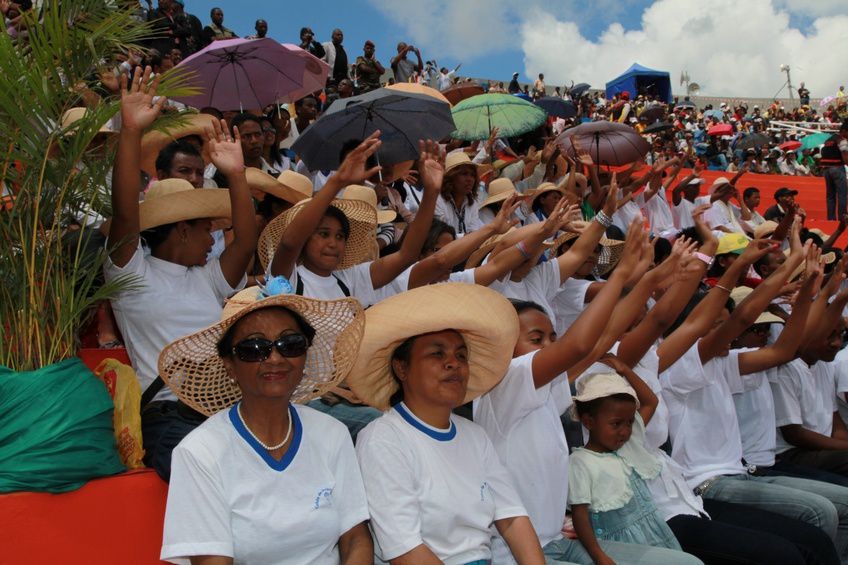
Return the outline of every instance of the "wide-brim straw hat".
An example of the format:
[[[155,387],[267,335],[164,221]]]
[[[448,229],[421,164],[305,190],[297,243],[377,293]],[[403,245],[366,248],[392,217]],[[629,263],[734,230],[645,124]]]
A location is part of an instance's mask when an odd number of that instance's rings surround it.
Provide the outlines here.
[[[829,265],[836,261],[836,253],[832,251],[821,254],[820,261],[822,265]],[[805,263],[802,261],[794,270],[787,280],[792,281],[803,273],[805,269]],[[788,258],[791,253],[790,248],[783,251],[785,257]]]
[[[155,182],[148,190],[144,200],[139,205],[139,213],[140,231],[181,221],[206,218],[212,219],[231,218],[231,212],[229,189],[196,189],[186,180],[173,178]]]
[[[755,227],[754,232],[754,239],[760,239],[773,234],[778,227],[778,223],[770,220],[766,220],[760,224]]]
[[[283,200],[293,205],[301,201],[312,197],[313,191],[313,185],[309,178],[301,174],[288,170],[283,172],[276,178],[262,170],[248,166],[245,170],[246,179],[249,187]]]
[[[439,331],[454,330],[461,334],[469,351],[469,376],[467,392],[463,402],[468,402],[489,391],[500,382],[508,369],[518,336],[519,322],[515,309],[506,298],[497,292],[482,286],[459,283],[445,283],[420,287],[391,297],[377,303],[366,311],[366,326],[355,365],[345,382],[361,400],[381,410],[388,410],[391,396],[400,388],[391,371],[391,357],[397,347],[411,337]]]
[[[544,182],[530,192],[530,200],[529,207],[532,209],[538,199],[549,192],[557,192],[564,197],[564,189],[550,182]]]
[[[594,400],[611,396],[615,394],[625,394],[631,396],[636,402],[638,409],[639,403],[638,396],[630,384],[620,375],[614,372],[608,373],[597,373],[588,375],[578,380],[576,384],[576,390],[577,394],[572,399],[579,402],[588,402]]]
[[[725,177],[717,177],[714,181],[708,190],[708,194],[712,195],[716,190],[726,185],[731,185],[730,181]]]
[[[61,126],[62,130],[68,130],[75,123],[85,118],[86,114],[89,111],[84,107],[74,107],[67,110],[63,115],[61,121]],[[119,133],[111,126],[111,121],[106,121],[98,130],[98,134],[112,134]],[[73,131],[67,131],[66,135],[71,134]]]
[[[345,215],[350,224],[350,234],[347,240],[344,253],[341,258],[337,270],[345,269],[364,262],[376,259],[379,251],[376,240],[377,217],[375,209],[365,202],[358,200],[334,199],[331,204]],[[311,199],[307,199],[300,202],[271,220],[261,234],[258,243],[257,252],[263,269],[267,269],[272,261],[284,233],[295,217]]]
[[[485,258],[497,245],[501,241],[509,234],[513,233],[517,228],[513,227],[503,234],[496,234],[490,237],[477,249],[469,256],[465,263],[465,268],[467,269],[474,268],[480,265]]]
[[[730,297],[737,306],[753,292],[753,288],[745,286],[740,286],[733,289],[730,294]],[[763,311],[756,319],[752,325],[777,323],[784,324],[785,322],[782,318],[768,311]]]
[[[377,208],[377,196],[374,189],[363,185],[348,185],[344,190],[341,199],[348,200],[357,200],[365,202],[374,208],[377,216],[377,224],[383,224],[393,222],[397,217],[396,211],[392,210],[382,210]]]
[[[616,240],[602,237],[599,243],[602,247],[601,253],[599,254],[597,262],[593,272],[597,276],[602,276],[607,274],[616,266],[620,259],[624,249],[626,241]]]
[[[478,175],[482,173],[483,165],[473,162],[471,158],[464,151],[458,150],[450,153],[446,156],[444,176],[449,176],[451,172],[462,166],[469,166],[474,167],[477,171]]]
[[[157,174],[155,163],[160,151],[173,141],[192,135],[197,135],[203,138],[207,128],[212,129],[214,122],[218,121],[216,117],[206,114],[187,114],[181,118],[181,123],[167,130],[167,132],[161,131],[151,131],[144,134],[141,141],[141,152],[140,163],[141,169],[152,176]]]
[[[507,178],[499,178],[490,182],[488,188],[488,196],[480,205],[481,209],[487,206],[502,202],[506,200],[516,192],[515,186],[511,180]]]
[[[282,294],[266,297],[258,287],[243,290],[229,299],[225,305],[220,322],[200,331],[178,339],[164,348],[159,357],[158,364],[159,375],[183,403],[208,416],[231,406],[241,398],[241,389],[232,381],[216,346],[229,328],[246,315],[261,309],[272,307],[284,307],[298,314],[317,331],[308,350],[302,380],[292,393],[291,401],[302,403],[321,396],[344,379],[352,368],[364,330],[364,313],[358,300],[351,298],[336,300],[318,300],[290,294]]]

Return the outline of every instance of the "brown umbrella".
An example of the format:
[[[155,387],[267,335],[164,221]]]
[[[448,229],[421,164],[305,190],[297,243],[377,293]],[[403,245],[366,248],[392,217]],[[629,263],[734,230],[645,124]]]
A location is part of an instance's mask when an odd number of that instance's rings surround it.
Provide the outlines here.
[[[442,94],[449,100],[452,105],[456,105],[463,100],[484,93],[484,89],[476,83],[470,82],[460,82],[442,91]]]
[[[649,143],[635,130],[628,125],[612,122],[600,121],[587,123],[564,131],[557,139],[557,143],[563,153],[569,155],[576,160],[576,153],[571,141],[576,138],[581,148],[586,150],[597,165],[618,166],[629,164],[645,156],[650,149]]]

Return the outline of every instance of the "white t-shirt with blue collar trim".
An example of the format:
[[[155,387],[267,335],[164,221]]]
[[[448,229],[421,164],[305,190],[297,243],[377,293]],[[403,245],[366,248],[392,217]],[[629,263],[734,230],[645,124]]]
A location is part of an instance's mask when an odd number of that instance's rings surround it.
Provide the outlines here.
[[[161,559],[175,563],[189,563],[189,556],[216,555],[234,557],[234,563],[292,564],[339,564],[338,543],[340,536],[369,517],[365,494],[352,443],[346,427],[331,417],[305,406],[290,405],[293,439],[284,457],[277,461],[250,435],[233,406],[214,415],[185,437],[173,452],[171,477],[165,519]]]
[[[450,429],[436,429],[417,418],[402,402],[360,431],[357,437],[356,451],[365,484],[377,557],[385,561],[396,558],[424,543],[445,565],[460,565],[479,560],[491,560],[491,527],[494,521],[527,514],[485,431],[478,424],[452,415]]]

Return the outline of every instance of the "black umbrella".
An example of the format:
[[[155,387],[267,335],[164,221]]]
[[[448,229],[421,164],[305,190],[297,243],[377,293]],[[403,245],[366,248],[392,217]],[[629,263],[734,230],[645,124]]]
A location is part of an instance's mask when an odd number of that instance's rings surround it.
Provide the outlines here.
[[[651,134],[660,132],[675,128],[673,124],[668,122],[663,122],[657,119],[654,123],[644,129],[643,133],[647,134]]]
[[[557,138],[557,142],[563,152],[568,154],[576,160],[577,156],[573,146],[573,140],[577,139],[581,148],[587,150],[589,154],[597,165],[618,166],[629,164],[645,156],[651,148],[641,135],[628,125],[613,122],[601,121],[588,123],[566,130]]]
[[[750,133],[737,140],[735,147],[736,149],[744,151],[748,149],[756,149],[770,145],[770,138],[762,133]]]
[[[534,103],[547,112],[548,115],[565,119],[575,117],[577,113],[576,108],[573,102],[569,100],[565,100],[559,97],[553,96],[549,96],[538,99]]]
[[[381,88],[358,96],[336,100],[322,116],[299,135],[292,148],[304,161],[310,170],[331,170],[339,167],[341,147],[350,140],[362,140],[377,130],[381,131],[382,144],[377,153],[378,163],[386,165],[417,159],[419,155],[418,141],[424,139],[442,139],[456,129],[449,105],[431,96]]]
[[[649,123],[652,123],[661,120],[665,117],[666,111],[664,106],[654,106],[644,109],[639,116],[640,120],[643,120]]]
[[[688,100],[684,100],[684,101],[678,103],[674,108],[675,110],[684,109],[692,109],[696,108],[696,104],[693,102]]]
[[[579,83],[572,87],[569,92],[573,99],[579,98],[592,87],[587,83]]]

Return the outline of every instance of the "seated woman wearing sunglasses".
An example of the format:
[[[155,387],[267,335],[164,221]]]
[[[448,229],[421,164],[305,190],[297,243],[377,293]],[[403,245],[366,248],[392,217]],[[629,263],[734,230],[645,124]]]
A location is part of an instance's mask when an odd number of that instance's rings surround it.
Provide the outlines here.
[[[210,417],[183,440],[174,450],[161,553],[162,560],[193,565],[329,563],[372,564],[373,546],[366,522],[369,516],[363,485],[349,433],[343,425],[330,417],[298,403],[317,397],[345,377],[353,364],[364,329],[364,314],[356,299],[320,301],[289,294],[271,294],[279,281],[272,280],[263,290],[252,288],[241,291],[228,301],[220,323],[171,343],[163,351],[159,361],[163,377],[180,400]]]

